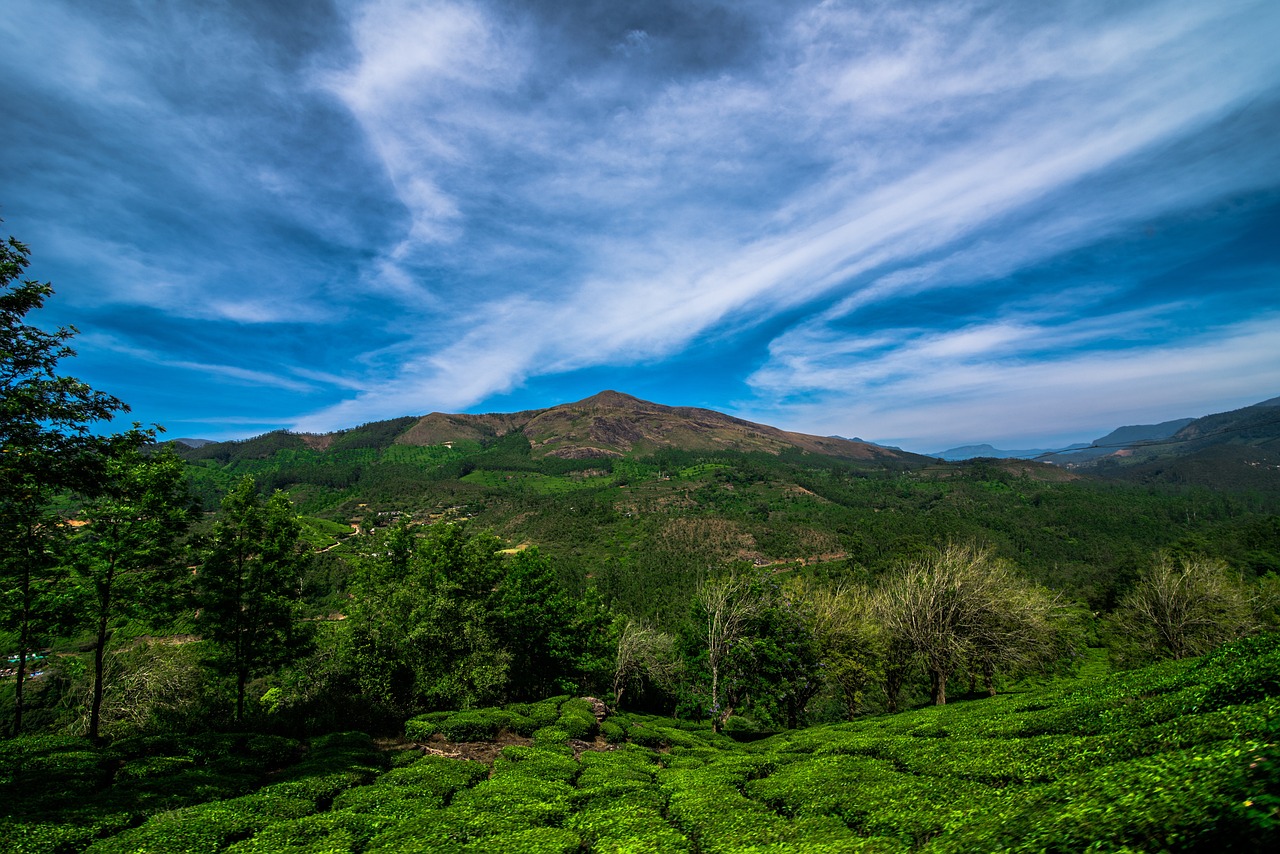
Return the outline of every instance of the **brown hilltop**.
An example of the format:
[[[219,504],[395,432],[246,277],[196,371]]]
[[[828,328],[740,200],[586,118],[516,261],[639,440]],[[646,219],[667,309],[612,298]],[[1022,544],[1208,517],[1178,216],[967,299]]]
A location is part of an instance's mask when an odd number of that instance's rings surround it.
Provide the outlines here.
[[[395,440],[400,444],[423,445],[498,437],[518,430],[530,440],[534,455],[568,458],[615,457],[634,452],[647,453],[666,448],[702,451],[730,450],[778,453],[791,448],[848,459],[867,460],[910,458],[914,456],[862,442],[789,432],[706,409],[662,405],[610,390],[581,400],[544,409],[505,414],[495,413],[479,415],[432,413],[423,417]]]

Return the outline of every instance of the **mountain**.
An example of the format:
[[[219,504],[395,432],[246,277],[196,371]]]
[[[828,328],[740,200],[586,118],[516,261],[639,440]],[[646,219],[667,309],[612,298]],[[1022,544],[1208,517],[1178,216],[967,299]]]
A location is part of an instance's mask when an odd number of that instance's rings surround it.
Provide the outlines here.
[[[1147,483],[1166,483],[1207,486],[1219,489],[1280,491],[1280,400],[1279,396],[1235,411],[1213,414],[1192,420],[1167,437],[1135,442],[1127,447],[1112,450],[1106,456],[1076,466],[1106,476]]]
[[[930,455],[949,461],[955,461],[979,458],[1012,459],[1032,459],[1075,449],[1088,448],[1083,444],[1072,445],[1065,449],[1044,449],[1006,450],[998,449],[989,444],[979,444],[962,446],[935,453]]]
[[[530,413],[531,417],[517,428],[532,442],[533,455],[573,459],[621,456],[632,453],[649,453],[666,448],[696,451],[763,451],[775,455],[789,448],[852,460],[896,459],[916,456],[864,442],[790,432],[736,418],[713,410],[688,407],[673,407],[646,401],[614,391],[605,391],[584,400]]]
[[[1191,418],[1182,418],[1151,425],[1136,425],[1120,427],[1108,434],[1094,441],[1092,445],[1104,447],[1113,447],[1154,440],[1168,438],[1197,419]]]
[[[225,452],[233,456],[266,456],[284,447],[308,447],[314,450],[397,445],[428,446],[462,442],[487,442],[521,433],[528,441],[532,458],[588,459],[650,454],[667,448],[688,451],[757,451],[775,454],[794,449],[848,460],[926,463],[928,458],[866,442],[791,432],[706,409],[660,405],[615,391],[604,391],[585,399],[548,408],[511,413],[467,414],[432,413],[416,418],[411,417],[376,423],[336,433],[314,435],[281,433],[267,434],[226,449],[214,446],[198,449],[211,459]]]
[[[1047,452],[1046,461],[1061,465],[1077,465],[1109,456],[1135,445],[1169,438],[1196,419],[1184,418],[1148,425],[1131,425],[1118,428],[1086,446],[1073,446],[1058,452]]]

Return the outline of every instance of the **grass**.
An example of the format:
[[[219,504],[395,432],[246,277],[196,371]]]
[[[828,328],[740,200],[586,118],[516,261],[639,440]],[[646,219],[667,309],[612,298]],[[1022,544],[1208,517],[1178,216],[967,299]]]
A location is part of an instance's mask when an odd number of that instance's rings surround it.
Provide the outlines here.
[[[491,766],[428,755],[386,771],[366,738],[349,733],[317,740],[308,747],[280,738],[216,736],[190,740],[136,739],[98,750],[72,738],[26,738],[0,744],[0,794],[9,810],[0,830],[8,850],[23,852],[333,852],[398,854],[421,851],[666,852],[745,854],[749,852],[1236,851],[1266,850],[1280,841],[1280,635],[1239,641],[1203,658],[1115,674],[1093,661],[1086,675],[1000,696],[841,724],[790,731],[744,745],[697,724],[641,715],[614,715],[606,721],[614,749],[575,756],[569,738],[595,735],[582,701],[566,698],[498,709],[424,716],[411,726],[482,736],[504,728],[533,735],[532,745],[506,747]]]

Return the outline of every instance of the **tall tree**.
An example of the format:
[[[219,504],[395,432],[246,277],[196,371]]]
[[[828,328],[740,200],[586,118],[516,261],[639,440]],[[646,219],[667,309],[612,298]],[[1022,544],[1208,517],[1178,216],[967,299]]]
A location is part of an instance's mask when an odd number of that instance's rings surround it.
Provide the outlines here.
[[[46,627],[50,596],[66,589],[52,577],[58,571],[57,546],[65,531],[49,503],[64,490],[77,488],[91,491],[101,466],[102,440],[90,431],[93,425],[129,408],[121,401],[59,371],[59,361],[76,355],[68,343],[78,331],[73,327],[61,327],[49,332],[25,322],[28,314],[39,309],[53,292],[51,284],[20,278],[29,264],[30,249],[12,237],[0,245],[0,504],[0,607],[5,625],[17,635],[18,654],[14,732],[22,730],[28,653]]]
[[[695,594],[695,603],[703,636],[703,648],[710,677],[710,707],[714,731],[719,731],[725,720],[733,714],[743,687],[742,680],[725,679],[731,671],[730,665],[735,655],[741,656],[743,642],[752,628],[752,621],[763,611],[764,603],[750,574],[736,570],[701,582]]]
[[[153,436],[147,431],[134,431],[119,438],[121,447],[107,460],[100,494],[89,501],[80,516],[87,523],[77,542],[76,569],[90,600],[95,632],[93,687],[90,701],[88,735],[93,741],[99,739],[103,693],[104,657],[114,620],[150,612],[171,601],[177,572],[178,538],[189,522],[189,507],[183,462],[170,451],[149,455],[141,452],[138,445]]]
[[[254,479],[247,475],[224,497],[208,555],[199,571],[197,587],[202,608],[201,619],[207,635],[222,647],[225,667],[235,679],[237,723],[243,720],[247,684],[251,677],[283,660],[294,637],[294,611],[299,595],[303,557],[299,541],[301,527],[289,498],[279,491],[265,499],[258,493]]]

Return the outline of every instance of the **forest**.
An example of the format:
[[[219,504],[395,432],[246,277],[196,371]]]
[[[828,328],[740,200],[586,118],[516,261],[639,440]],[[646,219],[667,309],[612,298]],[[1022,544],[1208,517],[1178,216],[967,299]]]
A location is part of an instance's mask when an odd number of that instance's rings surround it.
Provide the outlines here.
[[[76,329],[44,330],[32,320],[53,288],[22,277],[30,253],[12,237],[0,250],[0,312],[5,318],[0,390],[0,638],[9,659],[0,682],[0,837],[12,851],[651,851],[1254,850],[1280,834],[1275,718],[1280,692],[1280,493],[1103,480],[1020,462],[855,462],[814,454],[669,449],[619,458],[537,458],[519,431],[438,445],[397,444],[412,418],[337,433],[323,450],[288,432],[194,448],[159,440],[158,427],[103,431],[128,405],[65,374]]]

